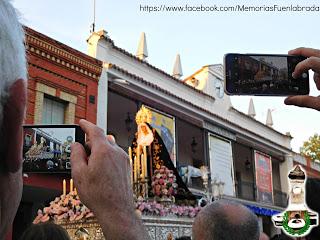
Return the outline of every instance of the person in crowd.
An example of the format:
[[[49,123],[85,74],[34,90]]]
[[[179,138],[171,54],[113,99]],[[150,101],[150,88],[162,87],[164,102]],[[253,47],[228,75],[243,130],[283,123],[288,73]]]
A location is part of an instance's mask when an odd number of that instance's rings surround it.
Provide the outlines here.
[[[259,240],[269,240],[269,237],[267,236],[268,235],[263,232],[261,232],[260,235]]]
[[[306,182],[306,202],[308,206],[311,210],[316,211],[320,216],[320,200],[319,196],[320,188],[320,179],[312,178],[308,178]],[[307,240],[320,239],[320,227],[318,226],[311,230],[311,232],[306,238]]]
[[[71,155],[72,175],[81,200],[86,206],[92,210],[102,228],[104,235],[111,239],[140,239],[138,240],[148,239],[148,234],[140,219],[135,212],[135,208],[133,198],[133,193],[130,182],[129,167],[129,157],[115,142],[114,138],[109,135],[106,137],[103,130],[91,123],[85,120],[80,120],[79,124],[86,134],[87,140],[86,144],[90,151],[90,155],[87,155],[84,146],[79,143],[73,143],[71,151]]]
[[[198,240],[259,240],[260,233],[259,230],[259,226],[257,216],[253,213],[247,208],[241,204],[230,201],[220,200],[216,201],[202,209],[197,216],[193,224],[193,240]]]
[[[26,82],[27,76],[23,27],[19,22],[16,11],[11,4],[9,0],[1,0],[0,3],[0,239],[4,239],[10,229],[19,204],[21,199],[22,191],[22,125],[25,114],[26,102]]]
[[[53,223],[48,222],[48,223],[37,224],[33,224],[28,228],[25,231],[19,239],[20,240],[70,240],[70,238],[68,234],[65,229],[58,225]]]
[[[270,240],[292,240],[295,238],[292,238],[283,233],[281,234],[277,234],[273,236]],[[301,240],[303,240],[302,238]]]

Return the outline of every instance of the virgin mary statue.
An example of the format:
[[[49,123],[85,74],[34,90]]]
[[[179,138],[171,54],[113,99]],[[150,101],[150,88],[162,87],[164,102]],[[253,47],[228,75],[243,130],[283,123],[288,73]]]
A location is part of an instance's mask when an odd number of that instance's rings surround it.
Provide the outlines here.
[[[146,171],[148,187],[148,197],[156,197],[156,195],[165,195],[170,190],[171,184],[174,188],[174,198],[177,203],[192,205],[196,203],[196,199],[195,197],[184,183],[172,161],[169,153],[162,139],[156,129],[151,126],[152,120],[152,112],[143,105],[136,115],[137,132],[132,144],[133,161],[137,161],[137,160],[141,154],[146,154]],[[164,190],[162,189],[158,189],[154,186],[155,182],[160,182],[163,186],[162,182],[168,183]],[[165,194],[160,194],[164,192]]]

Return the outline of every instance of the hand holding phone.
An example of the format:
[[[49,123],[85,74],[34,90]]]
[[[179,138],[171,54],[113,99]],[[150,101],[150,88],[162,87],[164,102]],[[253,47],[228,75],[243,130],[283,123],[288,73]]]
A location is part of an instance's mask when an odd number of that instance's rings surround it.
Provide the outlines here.
[[[70,158],[71,154],[71,143],[78,142],[84,145],[85,143],[85,135],[82,129],[77,125],[25,125],[23,135],[24,139],[23,150],[23,172],[30,172],[54,173],[61,172],[59,173],[70,172],[71,168]]]
[[[309,93],[309,76],[307,70],[301,71],[299,76],[292,77],[292,74],[298,64],[307,58],[303,56],[287,55],[248,54],[226,54],[224,59],[225,65],[225,90],[228,95],[247,95],[270,96],[304,95]]]
[[[289,51],[289,54],[297,55],[301,55],[307,57],[307,59],[303,61],[298,64],[297,65],[294,71],[294,77],[298,77],[302,74],[301,73],[310,69],[314,72],[314,81],[318,90],[320,90],[320,50],[316,49],[308,48],[299,48]],[[293,105],[301,107],[311,108],[320,111],[320,99],[319,97],[309,96],[292,96],[285,99],[285,104],[289,105]]]

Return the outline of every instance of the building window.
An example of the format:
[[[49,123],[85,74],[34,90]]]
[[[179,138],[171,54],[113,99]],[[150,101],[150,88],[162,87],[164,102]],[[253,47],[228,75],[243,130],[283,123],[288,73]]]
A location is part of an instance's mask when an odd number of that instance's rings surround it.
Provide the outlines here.
[[[42,124],[63,124],[65,119],[66,104],[62,102],[55,100],[46,96],[45,95],[43,103],[42,120]]]

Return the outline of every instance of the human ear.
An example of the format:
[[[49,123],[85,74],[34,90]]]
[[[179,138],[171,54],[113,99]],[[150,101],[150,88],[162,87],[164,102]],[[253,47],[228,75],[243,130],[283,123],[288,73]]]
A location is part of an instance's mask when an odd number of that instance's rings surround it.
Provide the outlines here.
[[[23,136],[23,132],[22,125],[24,120],[25,114],[26,105],[27,97],[27,85],[26,81],[22,79],[18,79],[15,83],[13,83],[9,89],[9,95],[7,100],[4,104],[3,111],[2,134],[3,133],[1,141],[4,146],[3,151],[0,157],[0,161],[4,161],[4,164],[9,172],[16,172],[21,168],[22,164],[22,156]]]

